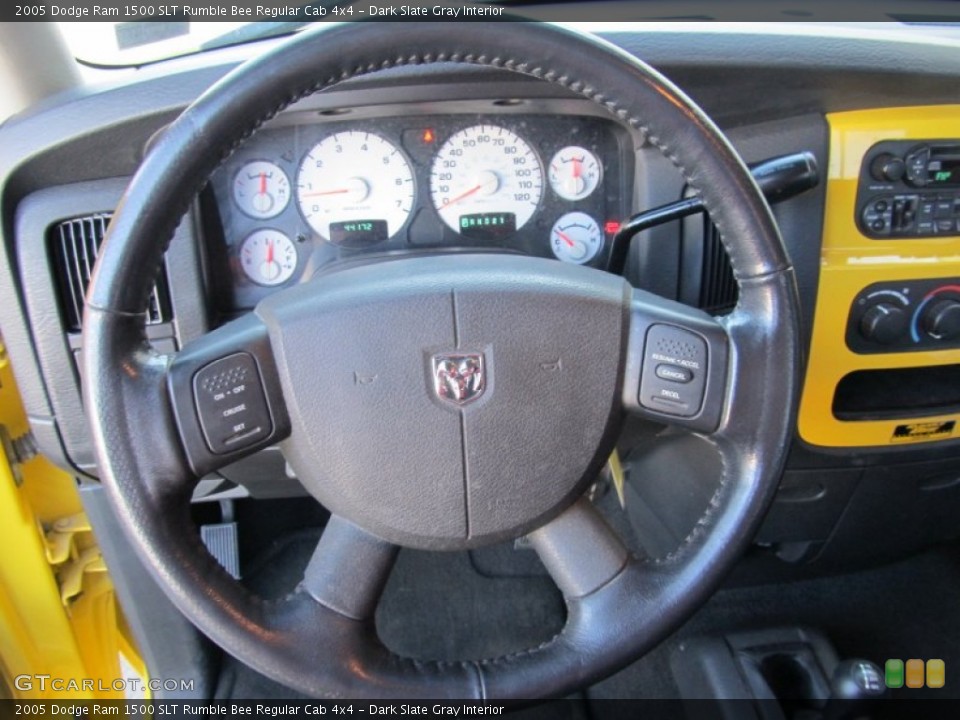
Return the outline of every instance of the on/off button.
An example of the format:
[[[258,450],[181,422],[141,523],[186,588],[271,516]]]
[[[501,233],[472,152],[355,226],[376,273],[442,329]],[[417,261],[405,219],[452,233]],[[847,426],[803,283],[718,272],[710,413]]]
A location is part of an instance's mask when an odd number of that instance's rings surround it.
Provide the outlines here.
[[[205,365],[193,378],[194,397],[201,428],[209,449],[216,454],[225,454],[246,448],[268,437],[273,428],[259,372],[254,358],[248,353],[240,352]]]
[[[658,378],[668,381],[680,383],[689,383],[693,378],[693,374],[691,370],[680,366],[667,364],[658,364],[654,372]]]

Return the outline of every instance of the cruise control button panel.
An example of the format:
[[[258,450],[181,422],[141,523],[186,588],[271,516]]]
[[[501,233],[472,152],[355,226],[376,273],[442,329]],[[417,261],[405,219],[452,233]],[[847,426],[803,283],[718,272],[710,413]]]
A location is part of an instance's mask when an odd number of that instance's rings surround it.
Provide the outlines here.
[[[196,408],[204,438],[210,451],[219,455],[237,451],[253,445],[266,438],[271,434],[273,427],[263,388],[261,377],[255,359],[247,352],[240,352],[207,364],[193,376],[193,391]]]
[[[645,342],[639,395],[638,400],[641,406],[662,413],[679,417],[692,417],[699,412],[703,403],[708,369],[708,353],[706,341],[695,333],[669,324],[654,324],[647,331]]]

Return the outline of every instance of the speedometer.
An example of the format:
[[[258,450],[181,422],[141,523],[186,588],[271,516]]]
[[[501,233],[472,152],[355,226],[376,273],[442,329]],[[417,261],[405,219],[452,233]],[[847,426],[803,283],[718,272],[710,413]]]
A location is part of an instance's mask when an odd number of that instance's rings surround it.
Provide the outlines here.
[[[462,235],[483,238],[504,234],[520,228],[530,220],[539,203],[542,193],[542,171],[538,157],[528,143],[510,130],[494,125],[478,125],[461,130],[450,137],[435,156],[431,171],[431,195],[434,206],[445,224]]]
[[[394,236],[406,222],[413,208],[415,189],[410,165],[398,148],[380,136],[369,132],[355,130],[336,133],[326,138],[312,148],[301,162],[297,180],[297,196],[300,209],[306,221],[324,239],[339,244],[356,247],[372,244]]]

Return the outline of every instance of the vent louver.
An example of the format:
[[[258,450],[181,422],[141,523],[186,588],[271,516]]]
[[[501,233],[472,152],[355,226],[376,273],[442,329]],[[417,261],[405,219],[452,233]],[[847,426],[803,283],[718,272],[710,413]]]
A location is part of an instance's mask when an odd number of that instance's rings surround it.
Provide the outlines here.
[[[70,332],[79,332],[81,328],[85,294],[91,278],[97,255],[111,217],[111,213],[100,213],[61,222],[51,227],[50,234],[55,269],[60,291],[61,305],[66,329]],[[163,323],[170,319],[169,302],[165,272],[162,273],[150,296],[146,319],[148,325]]]
[[[703,257],[700,288],[699,307],[710,314],[717,315],[726,313],[733,309],[738,299],[738,290],[728,255],[722,243],[719,231],[706,214],[703,214]]]

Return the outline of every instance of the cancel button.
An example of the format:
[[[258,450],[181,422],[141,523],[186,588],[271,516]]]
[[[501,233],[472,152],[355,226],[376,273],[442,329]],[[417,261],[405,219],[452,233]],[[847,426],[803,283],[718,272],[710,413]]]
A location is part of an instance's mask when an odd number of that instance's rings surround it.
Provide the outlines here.
[[[668,364],[659,364],[656,368],[655,373],[658,378],[668,381],[680,383],[689,383],[693,378],[693,372],[687,368]]]

